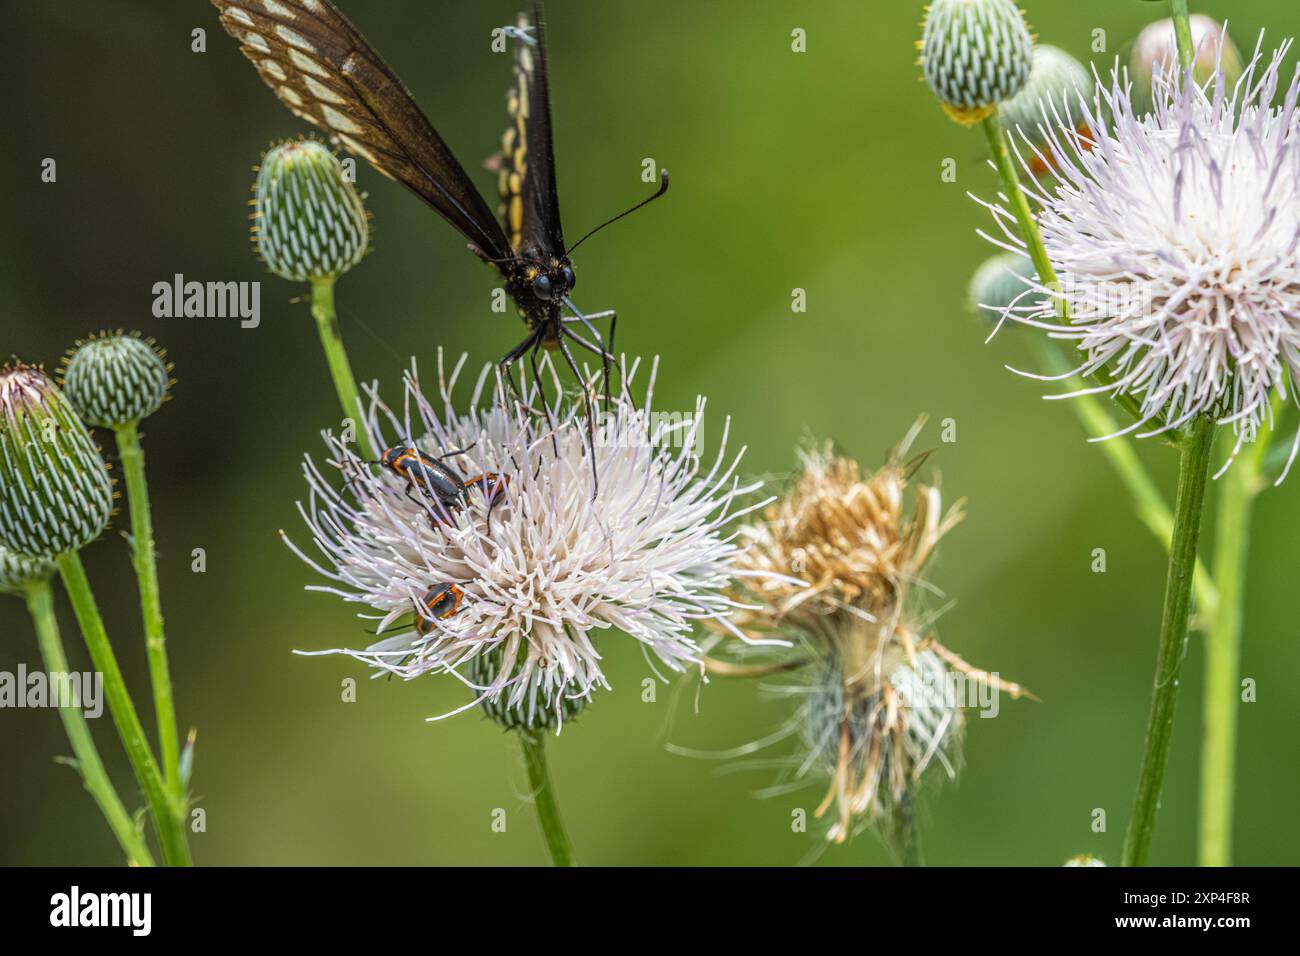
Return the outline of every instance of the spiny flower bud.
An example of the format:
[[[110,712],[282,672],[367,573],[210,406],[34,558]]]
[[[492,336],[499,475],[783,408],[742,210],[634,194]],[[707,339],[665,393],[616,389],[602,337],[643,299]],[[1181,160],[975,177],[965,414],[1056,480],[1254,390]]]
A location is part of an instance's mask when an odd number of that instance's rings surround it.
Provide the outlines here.
[[[1043,148],[1043,139],[1039,134],[1039,126],[1055,129],[1058,115],[1062,118],[1079,116],[1079,96],[1092,101],[1095,84],[1087,67],[1059,47],[1051,47],[1044,43],[1034,49],[1034,67],[1024,88],[998,108],[998,116],[1006,130],[1013,134],[1018,130],[1035,145]]]
[[[273,273],[292,281],[338,278],[361,260],[369,245],[369,218],[355,186],[347,179],[338,157],[321,142],[306,139],[282,143],[264,155],[255,185],[254,236],[258,254]]]
[[[88,431],[69,402],[40,368],[20,364],[0,369],[0,544],[21,556],[50,559],[81,548],[98,537],[106,527],[113,509],[113,493],[106,466]]]
[[[49,577],[53,570],[53,563],[46,559],[25,557],[14,553],[0,545],[0,593],[18,593],[31,583]]]
[[[545,686],[535,671],[526,686],[512,685],[503,693],[486,697],[479,705],[487,717],[506,729],[553,730],[571,720],[585,709],[590,700],[588,696],[566,696],[564,690],[548,690]],[[495,651],[472,658],[466,671],[468,680],[479,689],[498,684],[502,673],[502,655]],[[517,670],[505,678],[511,681],[517,677]],[[552,694],[561,696],[558,706]]]
[[[116,427],[143,419],[156,412],[167,398],[171,380],[164,353],[135,333],[127,335],[120,331],[113,333],[105,332],[77,344],[65,360],[62,383],[65,395],[84,421],[96,427]]]
[[[964,125],[973,125],[992,115],[1000,103],[1013,97],[1025,84],[1031,73],[1033,42],[1023,15],[1012,0],[934,0],[927,11],[920,43],[922,68],[927,82],[949,117]]]
[[[1020,303],[1035,305],[1041,297],[1036,290],[1036,273],[1030,259],[1020,253],[1004,252],[987,259],[975,272],[969,288],[969,306],[972,311],[978,311],[983,317],[1000,319],[1010,309]]]
[[[1225,95],[1230,95],[1233,87],[1242,74],[1244,66],[1241,55],[1222,24],[1205,15],[1194,14],[1189,19],[1195,57],[1193,64],[1193,76],[1196,83],[1203,84],[1215,77],[1220,64],[1220,49],[1222,53],[1221,67],[1224,75]],[[1172,18],[1151,23],[1142,31],[1134,45],[1132,56],[1132,68],[1138,93],[1144,102],[1150,102],[1154,70],[1163,65],[1178,65],[1180,61],[1175,28]]]

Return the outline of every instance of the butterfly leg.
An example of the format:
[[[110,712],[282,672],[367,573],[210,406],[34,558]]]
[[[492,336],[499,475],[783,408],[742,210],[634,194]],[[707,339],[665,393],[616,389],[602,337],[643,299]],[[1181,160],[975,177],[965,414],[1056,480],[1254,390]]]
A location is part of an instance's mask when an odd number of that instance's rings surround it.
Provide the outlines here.
[[[617,363],[613,348],[616,314],[615,310],[606,310],[588,315],[576,308],[567,295],[563,301],[574,314],[561,320],[565,324],[579,322],[585,327],[597,344],[593,345],[569,330],[564,330],[574,340],[585,348],[601,357],[604,396],[606,408],[611,404],[610,366]],[[610,318],[610,346],[606,350],[604,339],[593,324],[593,319]]]
[[[592,497],[594,501],[598,493],[598,476],[594,440],[594,412],[590,384],[583,377],[563,336],[558,339],[558,345],[566,361],[577,380],[582,385],[587,419],[587,441],[591,464],[593,483],[593,491]],[[566,329],[564,331],[571,337],[576,337]]]
[[[554,457],[558,459],[559,455],[557,432],[557,426],[546,398],[542,382],[537,356],[541,346],[539,340],[529,354],[531,368],[550,434]]]
[[[519,402],[530,411],[532,411],[527,399],[523,394],[515,380],[512,367],[515,362],[531,350],[535,350],[541,339],[541,328],[531,331],[525,339],[498,362],[498,368],[503,372],[512,393]]]

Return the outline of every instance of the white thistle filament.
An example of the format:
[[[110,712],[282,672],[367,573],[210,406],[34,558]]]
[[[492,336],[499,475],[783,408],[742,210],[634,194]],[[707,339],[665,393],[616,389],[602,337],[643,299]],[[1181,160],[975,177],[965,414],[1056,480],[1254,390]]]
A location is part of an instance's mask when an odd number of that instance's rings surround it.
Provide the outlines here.
[[[1085,123],[1065,119],[1057,103],[1042,106],[1046,156],[1033,144],[1018,151],[1023,165],[1038,159],[1055,177],[1026,190],[1042,206],[1038,218],[1048,254],[1058,273],[1059,289],[1034,281],[1001,315],[1071,341],[1083,356],[1074,374],[1089,376],[1106,367],[1114,380],[1113,391],[1137,397],[1142,420],[1124,431],[1144,429],[1142,437],[1174,429],[1205,413],[1235,430],[1234,456],[1270,420],[1273,395],[1286,400],[1300,369],[1300,70],[1278,100],[1281,67],[1289,41],[1266,60],[1258,51],[1239,82],[1231,86],[1221,70],[1202,86],[1185,80],[1175,63],[1156,67],[1151,114],[1137,114],[1128,82],[1117,71],[1095,101],[1077,94]],[[1003,205],[986,203],[1004,234],[993,243],[1026,254],[1012,215]],[[1061,303],[1069,308],[1070,325],[1056,319]]]

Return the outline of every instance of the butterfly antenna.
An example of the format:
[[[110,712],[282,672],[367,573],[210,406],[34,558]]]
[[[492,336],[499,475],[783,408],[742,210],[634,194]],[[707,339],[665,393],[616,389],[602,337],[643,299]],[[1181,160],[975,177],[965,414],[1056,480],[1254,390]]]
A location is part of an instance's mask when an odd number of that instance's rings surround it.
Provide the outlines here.
[[[586,240],[609,225],[627,216],[653,201],[659,198],[667,192],[669,185],[669,174],[666,169],[661,171],[661,184],[657,191],[649,197],[639,202],[630,208],[599,225],[580,238],[567,252],[570,255]]]

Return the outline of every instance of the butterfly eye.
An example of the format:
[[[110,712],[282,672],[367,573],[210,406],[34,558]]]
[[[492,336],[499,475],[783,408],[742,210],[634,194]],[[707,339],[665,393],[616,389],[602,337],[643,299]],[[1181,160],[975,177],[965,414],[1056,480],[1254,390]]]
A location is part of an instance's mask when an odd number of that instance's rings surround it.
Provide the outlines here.
[[[535,295],[540,299],[545,300],[550,300],[552,293],[552,283],[550,278],[547,274],[542,274],[537,276],[533,283],[533,290]]]
[[[576,277],[574,271],[568,265],[561,268],[561,277],[567,290],[572,290],[576,284]]]

